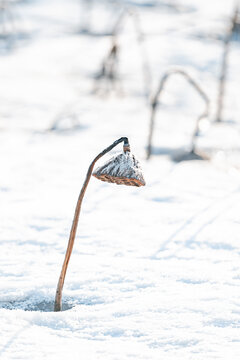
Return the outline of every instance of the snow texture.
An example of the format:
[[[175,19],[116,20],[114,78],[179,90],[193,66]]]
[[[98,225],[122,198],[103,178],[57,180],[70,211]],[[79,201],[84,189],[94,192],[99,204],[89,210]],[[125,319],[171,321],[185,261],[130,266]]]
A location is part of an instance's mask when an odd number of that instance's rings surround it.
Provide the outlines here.
[[[222,124],[214,123],[224,35],[235,5],[234,0],[125,0],[119,1],[30,0],[11,2],[11,16],[0,17],[0,219],[0,360],[133,360],[238,360],[240,356],[240,156],[239,137],[240,131],[239,70],[240,44],[236,41],[231,44]],[[211,155],[211,161],[190,161],[175,163],[170,158],[188,149],[197,118],[206,105],[181,77],[172,78],[167,84],[157,110],[153,141],[153,157],[146,161],[146,149],[150,117],[150,110],[145,95],[141,56],[131,18],[126,18],[118,40],[118,80],[111,92],[105,88],[98,96],[94,92],[94,78],[111,46],[110,33],[119,16],[122,4],[132,6],[139,16],[152,76],[149,85],[154,93],[163,74],[170,68],[182,68],[196,78],[211,100],[210,120],[203,119],[195,150]],[[63,290],[63,312],[53,313],[53,307],[56,287],[67,245],[76,202],[90,163],[101,150],[122,136],[129,138],[132,152],[140,160],[147,185],[142,187],[113,186],[92,177],[83,200],[76,239]]]

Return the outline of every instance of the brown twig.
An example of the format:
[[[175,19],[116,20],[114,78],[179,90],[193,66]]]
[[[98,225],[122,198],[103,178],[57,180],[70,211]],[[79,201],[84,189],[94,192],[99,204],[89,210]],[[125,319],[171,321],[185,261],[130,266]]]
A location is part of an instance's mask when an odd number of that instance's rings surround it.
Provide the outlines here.
[[[217,104],[216,122],[221,122],[222,120],[222,116],[224,104],[225,89],[228,64],[229,53],[230,49],[230,44],[238,17],[239,8],[237,6],[232,17],[230,26],[227,32],[224,42],[224,48],[221,67],[221,71],[219,81],[219,86]]]
[[[124,148],[127,149],[129,148],[128,138],[122,137],[117,140],[112,144],[96,156],[90,165],[84,183],[80,192],[75,210],[73,221],[70,234],[67,248],[58,283],[55,298],[54,311],[61,311],[62,303],[62,292],[65,278],[67,269],[72,251],[75,239],[79,218],[82,202],[85,193],[95,164],[99,159],[111,150],[120,143],[124,141]]]
[[[158,102],[160,97],[163,91],[168,79],[174,75],[180,75],[184,77],[190,84],[199,94],[205,103],[205,107],[204,112],[200,114],[197,119],[195,129],[192,138],[192,152],[194,151],[195,145],[195,139],[198,134],[199,130],[199,124],[201,119],[209,115],[209,99],[205,92],[204,92],[200,86],[188,73],[183,70],[179,69],[174,69],[166,72],[161,78],[159,87],[156,92],[152,99],[151,104],[151,111],[150,124],[148,141],[147,150],[147,159],[149,159],[151,155],[152,151],[152,140],[154,128],[155,118],[157,107]]]

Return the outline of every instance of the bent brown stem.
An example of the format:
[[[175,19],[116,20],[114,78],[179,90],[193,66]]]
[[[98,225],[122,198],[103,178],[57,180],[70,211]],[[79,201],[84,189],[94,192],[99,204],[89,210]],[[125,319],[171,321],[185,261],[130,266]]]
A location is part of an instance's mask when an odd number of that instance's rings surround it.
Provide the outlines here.
[[[190,84],[199,94],[205,103],[205,108],[203,114],[199,115],[197,119],[196,124],[192,138],[192,151],[194,151],[195,145],[195,139],[198,134],[199,130],[199,125],[201,118],[208,117],[209,113],[209,98],[199,85],[188,73],[183,70],[179,69],[174,69],[167,72],[161,77],[160,84],[155,94],[152,99],[151,104],[151,112],[149,132],[147,150],[147,159],[149,159],[152,153],[152,140],[155,122],[155,118],[157,106],[160,96],[163,91],[168,79],[174,74],[178,74],[184,77]]]
[[[95,163],[103,156],[111,150],[120,143],[124,141],[124,151],[129,151],[130,147],[129,148],[128,138],[122,137],[117,140],[112,144],[96,156],[90,165],[84,183],[80,192],[76,206],[73,220],[70,234],[67,248],[65,256],[57,286],[55,298],[54,311],[61,311],[62,305],[62,292],[65,278],[67,269],[72,251],[76,234],[81,207],[83,198],[87,188]]]

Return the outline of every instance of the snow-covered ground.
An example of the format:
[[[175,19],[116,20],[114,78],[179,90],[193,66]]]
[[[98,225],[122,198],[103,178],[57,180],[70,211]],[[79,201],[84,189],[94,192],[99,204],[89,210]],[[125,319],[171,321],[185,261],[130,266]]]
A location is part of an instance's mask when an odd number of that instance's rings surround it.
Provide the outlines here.
[[[240,44],[232,42],[224,116],[225,123],[218,125],[213,123],[216,110],[217,82],[222,51],[222,38],[234,6],[234,1],[218,0],[93,1],[88,25],[81,11],[88,8],[77,0],[31,0],[15,2],[12,11],[15,24],[9,41],[4,36],[0,37],[0,196],[1,200],[0,273],[0,360],[61,359],[107,360],[142,359],[185,359],[240,359],[240,173],[239,66]],[[122,5],[131,5],[139,15],[152,76],[151,89],[155,90],[163,73],[170,68],[184,68],[199,82],[211,100],[210,122],[203,121],[197,147],[214,155],[211,162],[195,161],[174,163],[168,155],[190,145],[195,120],[205,108],[202,100],[180,76],[173,77],[165,89],[157,115],[153,141],[154,155],[146,162],[146,148],[149,128],[150,112],[144,92],[140,53],[131,19],[127,19],[120,36],[119,75],[119,93],[94,95],[94,75],[98,72],[111,44],[109,34],[119,15]],[[63,291],[63,312],[52,312],[57,283],[67,244],[76,201],[90,163],[97,154],[121,136],[129,137],[132,151],[141,163],[147,186],[139,188],[113,185],[91,178],[82,207],[77,236]],[[110,154],[105,156],[99,164],[122,149],[121,144]],[[56,131],[48,131],[60,119]]]

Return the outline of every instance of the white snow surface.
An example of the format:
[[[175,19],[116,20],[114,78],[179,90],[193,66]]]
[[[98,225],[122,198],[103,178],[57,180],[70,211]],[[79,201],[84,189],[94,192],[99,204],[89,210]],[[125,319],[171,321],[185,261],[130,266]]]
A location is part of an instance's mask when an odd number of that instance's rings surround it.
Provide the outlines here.
[[[219,125],[214,124],[223,35],[234,6],[234,0],[194,0],[92,1],[92,8],[75,0],[13,1],[14,28],[9,27],[10,41],[0,36],[0,196],[1,200],[0,271],[0,360],[70,359],[99,360],[236,359],[240,359],[240,247],[239,100],[240,73],[239,68],[240,43],[234,42],[231,46],[224,115],[225,122]],[[188,147],[195,121],[205,106],[183,79],[176,77],[167,85],[158,110],[153,140],[154,155],[146,162],[146,150],[150,113],[144,93],[140,54],[131,20],[127,20],[120,37],[119,74],[121,91],[102,96],[93,95],[94,82],[93,75],[97,73],[110,47],[109,33],[120,12],[121,5],[132,5],[139,14],[152,75],[152,91],[156,90],[160,78],[166,70],[172,67],[184,68],[199,81],[211,100],[211,121],[203,121],[197,146],[213,155],[211,162],[197,161],[173,163],[168,155]],[[139,188],[117,186],[99,181],[92,177],[82,205],[77,235],[63,290],[63,312],[52,312],[57,283],[66,249],[76,201],[90,163],[97,154],[121,136],[128,136],[133,154],[140,160],[147,186]],[[83,19],[83,10],[89,13],[89,20]],[[54,123],[56,130],[49,131]]]

